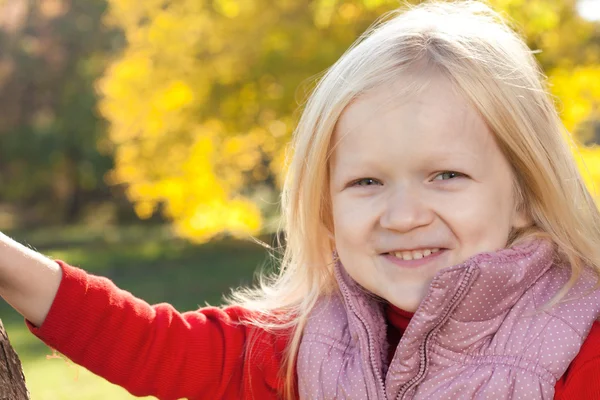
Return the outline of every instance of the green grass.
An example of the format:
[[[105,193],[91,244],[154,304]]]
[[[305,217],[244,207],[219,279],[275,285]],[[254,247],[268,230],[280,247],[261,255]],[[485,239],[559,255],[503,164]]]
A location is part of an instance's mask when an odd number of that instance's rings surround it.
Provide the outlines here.
[[[32,232],[21,231],[7,232],[10,236],[35,248],[43,253],[80,267],[94,274],[105,276],[114,281],[118,286],[151,303],[168,302],[181,311],[194,310],[208,303],[214,305],[221,304],[222,295],[229,293],[232,288],[250,283],[257,268],[263,266],[268,258],[265,249],[250,241],[240,241],[226,239],[199,246],[174,238],[167,227],[134,226],[125,228],[105,228],[101,230],[83,227],[75,227],[60,229],[48,229]],[[107,382],[86,370],[63,359],[50,358],[52,351],[28,332],[21,317],[6,304],[0,301],[0,315],[12,344],[22,361],[25,376],[32,400],[122,400],[134,398],[123,389]]]

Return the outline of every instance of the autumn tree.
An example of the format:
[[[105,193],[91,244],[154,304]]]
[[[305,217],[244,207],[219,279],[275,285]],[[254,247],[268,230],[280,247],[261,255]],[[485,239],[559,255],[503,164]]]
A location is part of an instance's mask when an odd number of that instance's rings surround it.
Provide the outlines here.
[[[536,53],[537,58],[548,77],[551,92],[554,96],[563,121],[568,131],[572,133],[578,146],[574,150],[581,170],[591,190],[598,199],[599,195],[597,186],[600,182],[600,152],[596,147],[600,140],[600,23],[584,20],[578,13],[576,0],[492,0],[492,4],[508,15],[519,30],[525,37],[529,45]]]
[[[111,10],[105,22],[124,30],[127,48],[97,84],[103,99],[99,108],[110,123],[108,136],[115,149],[115,167],[110,176],[112,183],[124,183],[140,217],[148,217],[159,210],[171,219],[180,234],[202,242],[223,231],[239,235],[258,233],[263,225],[263,215],[277,198],[267,196],[281,179],[286,145],[297,118],[297,111],[318,74],[331,65],[360,34],[380,15],[397,7],[400,2],[389,0],[279,0],[218,0],[203,2],[194,0],[160,1],[109,0]],[[531,48],[544,50],[537,56],[550,77],[553,93],[562,99],[560,106],[567,127],[575,132],[583,132],[582,126],[597,118],[597,102],[600,97],[600,61],[598,57],[598,26],[577,15],[575,0],[491,0],[492,5],[512,18],[514,26],[525,35]],[[596,150],[586,150],[585,157],[595,165]]]

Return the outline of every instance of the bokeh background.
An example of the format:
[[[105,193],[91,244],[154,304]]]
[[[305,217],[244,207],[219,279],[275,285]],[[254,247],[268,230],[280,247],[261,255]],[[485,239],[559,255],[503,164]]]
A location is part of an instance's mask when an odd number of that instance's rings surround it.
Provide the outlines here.
[[[401,5],[395,0],[0,0],[0,230],[41,251],[107,277],[150,303],[170,302],[183,311],[209,303],[218,305],[231,288],[251,282],[256,268],[271,267],[269,252],[248,237],[270,242],[278,222],[278,198],[286,156],[286,147],[303,103],[319,76],[377,17]],[[600,181],[600,66],[600,0],[489,0],[491,5],[510,18],[515,28],[524,35],[549,78],[551,91],[565,123],[578,145],[573,148],[592,192]],[[27,332],[21,318],[2,302],[0,315],[23,362],[27,382],[34,400],[79,399],[132,399],[126,392],[59,357]]]

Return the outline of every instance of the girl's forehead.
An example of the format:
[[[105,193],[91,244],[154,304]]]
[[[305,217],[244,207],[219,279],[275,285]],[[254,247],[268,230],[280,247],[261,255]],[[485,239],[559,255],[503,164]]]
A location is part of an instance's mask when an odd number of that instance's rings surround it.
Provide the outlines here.
[[[419,91],[405,96],[402,89],[404,81],[400,79],[387,86],[378,87],[358,97],[344,110],[337,123],[332,139],[332,148],[334,152],[339,147],[353,147],[351,142],[365,142],[368,146],[379,139],[388,140],[396,134],[409,141],[430,140],[437,144],[460,141],[487,140],[489,135],[479,135],[489,129],[479,114],[455,88],[450,81],[442,77],[438,77],[426,82]]]

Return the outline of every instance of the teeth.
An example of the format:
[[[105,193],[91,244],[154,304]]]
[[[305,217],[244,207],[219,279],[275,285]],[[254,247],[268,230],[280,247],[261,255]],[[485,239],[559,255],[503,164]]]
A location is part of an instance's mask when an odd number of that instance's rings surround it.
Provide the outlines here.
[[[421,259],[439,251],[439,248],[433,248],[431,249],[408,251],[394,252],[393,254],[398,258],[400,258],[407,261],[415,259]]]

